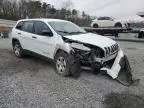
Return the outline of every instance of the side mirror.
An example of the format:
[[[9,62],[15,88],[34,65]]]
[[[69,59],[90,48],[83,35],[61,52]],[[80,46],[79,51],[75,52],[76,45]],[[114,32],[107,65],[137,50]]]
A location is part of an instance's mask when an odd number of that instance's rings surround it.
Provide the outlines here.
[[[48,36],[52,37],[53,35],[53,33],[49,30],[43,30],[42,33],[42,35],[47,36]]]
[[[17,25],[16,28],[20,30],[21,30],[22,26],[21,25]]]

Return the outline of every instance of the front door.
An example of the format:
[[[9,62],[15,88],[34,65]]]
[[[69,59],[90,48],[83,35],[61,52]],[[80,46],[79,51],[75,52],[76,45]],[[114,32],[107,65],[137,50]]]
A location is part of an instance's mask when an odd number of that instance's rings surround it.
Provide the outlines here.
[[[53,34],[52,32],[46,23],[39,21],[35,21],[34,26],[34,31],[33,38],[36,40],[33,42],[35,46],[35,48],[38,54],[40,54],[49,58],[53,58],[53,54],[55,49],[55,37],[51,34]],[[44,33],[45,30],[47,33]]]

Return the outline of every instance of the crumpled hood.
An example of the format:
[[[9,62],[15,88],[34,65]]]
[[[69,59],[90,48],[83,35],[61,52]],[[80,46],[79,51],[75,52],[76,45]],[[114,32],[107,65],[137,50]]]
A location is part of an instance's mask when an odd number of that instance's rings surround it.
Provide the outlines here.
[[[115,41],[109,38],[96,34],[91,33],[87,33],[85,34],[74,35],[68,36],[63,36],[66,38],[77,41],[84,43],[85,43],[97,46],[103,49],[105,48],[103,47],[107,47],[111,46],[116,43]]]

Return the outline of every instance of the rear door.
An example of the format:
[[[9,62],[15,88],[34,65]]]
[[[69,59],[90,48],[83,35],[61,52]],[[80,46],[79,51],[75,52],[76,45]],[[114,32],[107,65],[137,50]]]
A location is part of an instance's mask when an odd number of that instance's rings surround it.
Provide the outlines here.
[[[115,23],[113,19],[109,17],[106,17],[105,20],[106,24],[105,22],[106,25],[104,26],[109,27],[114,27],[114,23]]]
[[[33,30],[34,22],[32,21],[24,21],[24,23],[21,29],[21,33],[19,34],[21,37],[21,42],[24,49],[31,51],[36,52],[35,45],[34,46],[34,41],[35,39],[33,37]]]
[[[23,31],[21,30],[24,23],[25,22],[22,21],[18,22],[18,23],[15,28],[13,28],[11,33],[12,37],[12,38],[16,38],[20,41],[22,48],[24,48],[23,39],[22,40],[23,35]]]
[[[101,17],[99,18],[98,18],[97,22],[99,27],[105,27],[106,25],[105,17]]]
[[[114,22],[111,18],[107,17],[100,17],[102,18],[98,18],[98,25],[101,27],[112,27],[114,24]]]

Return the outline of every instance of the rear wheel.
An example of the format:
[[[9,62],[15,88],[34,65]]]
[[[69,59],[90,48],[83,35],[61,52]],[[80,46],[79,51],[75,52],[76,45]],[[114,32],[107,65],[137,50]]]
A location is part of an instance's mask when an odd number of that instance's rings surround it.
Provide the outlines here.
[[[17,41],[13,43],[13,50],[16,56],[20,58],[24,56],[22,47],[21,46],[19,42]]]
[[[94,28],[98,28],[98,24],[94,24],[93,27]]]
[[[116,22],[115,27],[122,27],[122,24],[121,23],[117,23]]]

